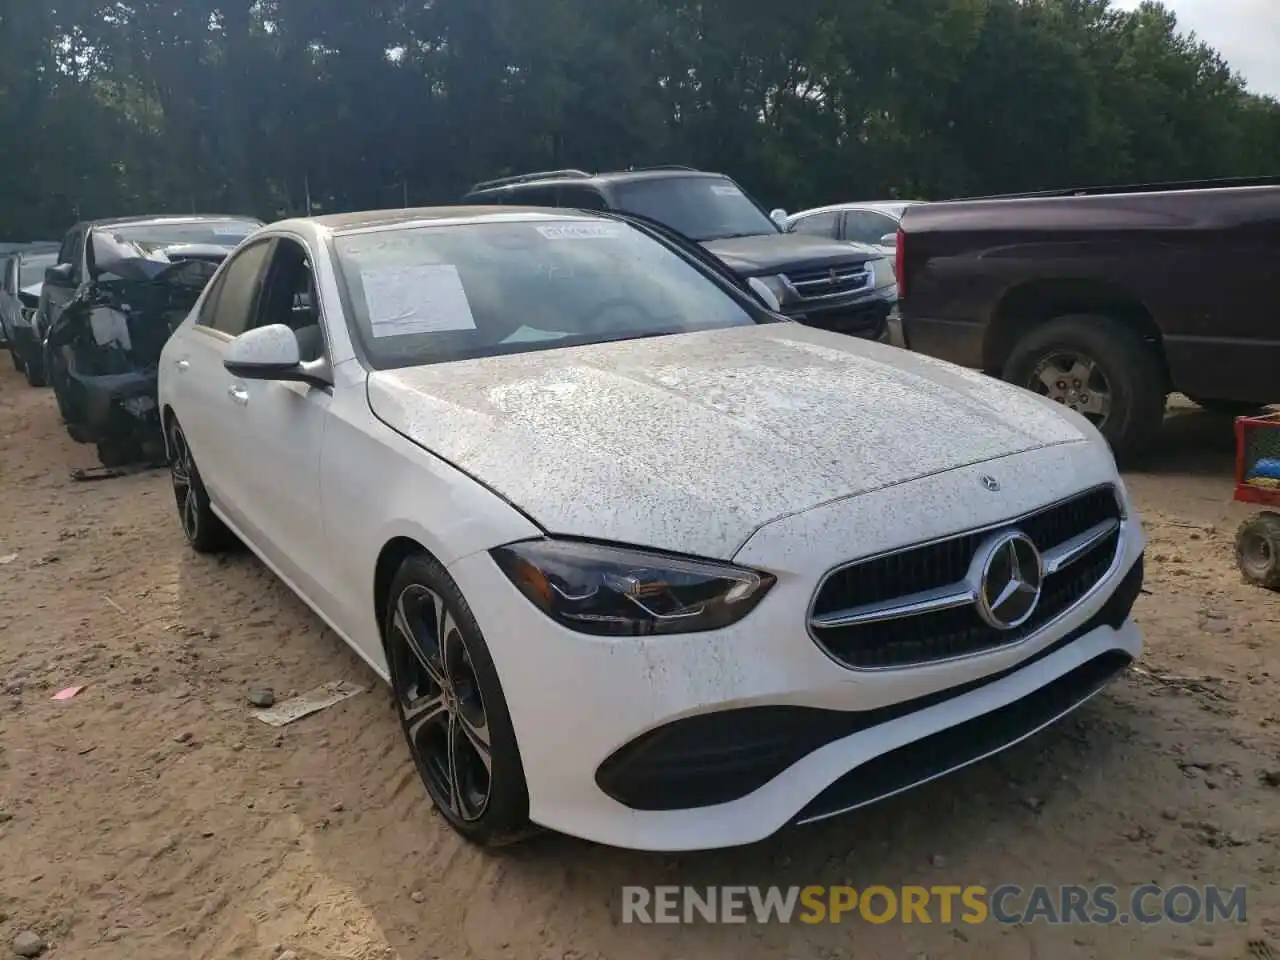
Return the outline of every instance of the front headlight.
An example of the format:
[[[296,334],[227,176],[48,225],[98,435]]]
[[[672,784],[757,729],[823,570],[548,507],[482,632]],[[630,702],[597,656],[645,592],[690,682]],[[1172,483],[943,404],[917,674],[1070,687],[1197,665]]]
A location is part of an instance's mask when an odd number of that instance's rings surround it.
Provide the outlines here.
[[[795,289],[780,275],[754,278],[766,287],[777,299],[780,305],[785,307],[789,301],[795,299]]]
[[[522,542],[491,550],[491,555],[515,586],[536,606],[554,620],[575,631],[604,636],[632,636],[698,632],[722,628],[747,616],[777,580],[771,575],[712,561],[693,560],[633,549],[573,541],[543,540]]]
[[[874,288],[878,290],[891,285],[897,285],[893,260],[889,258],[881,258],[871,262],[873,274]]]

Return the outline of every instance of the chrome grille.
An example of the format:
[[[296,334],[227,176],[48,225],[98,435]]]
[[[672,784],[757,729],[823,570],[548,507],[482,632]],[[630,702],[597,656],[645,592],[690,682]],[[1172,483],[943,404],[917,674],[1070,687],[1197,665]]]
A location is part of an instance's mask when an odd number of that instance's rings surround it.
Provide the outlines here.
[[[783,276],[803,299],[808,300],[847,294],[871,288],[873,284],[873,270],[870,261],[863,263],[845,263],[792,272]]]
[[[846,666],[861,669],[888,668],[933,662],[979,653],[1014,644],[1062,616],[1089,594],[1110,570],[1120,545],[1122,511],[1115,489],[1108,484],[1008,522],[850,564],[829,574],[817,590],[809,622],[810,634],[829,655]],[[1000,630],[981,618],[975,605],[971,569],[976,555],[992,537],[1014,529],[1026,535],[1043,555],[1044,575],[1039,599],[1032,617],[1014,629]]]

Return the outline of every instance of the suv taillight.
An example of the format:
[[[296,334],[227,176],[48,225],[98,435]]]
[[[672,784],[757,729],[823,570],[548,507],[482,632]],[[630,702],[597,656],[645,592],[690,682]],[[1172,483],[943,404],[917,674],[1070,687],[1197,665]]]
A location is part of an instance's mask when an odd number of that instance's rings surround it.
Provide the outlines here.
[[[898,293],[899,299],[906,299],[905,271],[906,235],[903,229],[899,227],[896,233],[895,264],[895,275],[899,289]]]

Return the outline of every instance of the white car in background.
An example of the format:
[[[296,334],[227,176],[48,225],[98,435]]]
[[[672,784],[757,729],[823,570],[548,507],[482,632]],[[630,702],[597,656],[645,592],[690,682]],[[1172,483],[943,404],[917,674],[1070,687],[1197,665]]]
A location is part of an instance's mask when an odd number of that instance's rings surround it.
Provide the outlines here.
[[[896,231],[907,209],[916,202],[871,202],[839,204],[816,208],[784,216],[783,227],[787,232],[826,237],[873,246],[890,259],[896,258]]]
[[[1142,642],[1129,612],[1142,586],[1143,533],[1106,444],[1087,420],[1029,392],[933,359],[784,321],[681,242],[621,216],[516,207],[371,212],[283,222],[259,230],[229,257],[162,353],[159,389],[178,515],[193,548],[208,552],[239,536],[391,685],[413,759],[432,799],[456,831],[482,845],[514,840],[535,824],[604,843],[656,851],[722,847],[757,841],[792,823],[819,821],[927,781],[1013,745],[1088,700],[1138,656]]]

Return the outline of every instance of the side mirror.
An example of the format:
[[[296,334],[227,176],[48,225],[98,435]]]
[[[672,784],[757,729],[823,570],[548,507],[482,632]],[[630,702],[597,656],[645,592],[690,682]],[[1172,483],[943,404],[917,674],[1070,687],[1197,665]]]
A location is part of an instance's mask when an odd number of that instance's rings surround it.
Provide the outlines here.
[[[878,242],[880,246],[889,247],[896,247],[897,239],[897,233],[889,233],[882,236]]]
[[[272,324],[247,331],[231,341],[224,351],[223,365],[233,375],[247,379],[309,381],[302,368],[300,350],[296,335],[286,324]]]
[[[777,226],[784,229],[786,228],[786,222],[788,218],[788,214],[786,209],[778,208],[771,211],[770,216]]]
[[[44,283],[54,287],[68,287],[73,285],[74,266],[70,263],[60,263],[46,269]]]

